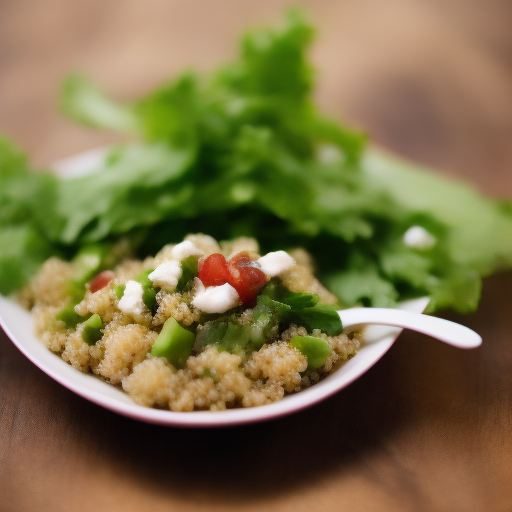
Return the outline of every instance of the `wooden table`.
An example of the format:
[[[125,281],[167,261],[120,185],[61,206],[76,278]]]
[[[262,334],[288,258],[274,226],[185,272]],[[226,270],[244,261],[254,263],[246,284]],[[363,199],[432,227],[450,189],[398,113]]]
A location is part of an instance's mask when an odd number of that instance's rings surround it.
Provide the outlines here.
[[[278,421],[232,429],[192,430],[156,427],[135,422],[98,408],[61,387],[25,359],[2,333],[0,340],[0,511],[194,511],[198,510],[291,511],[321,510],[380,511],[512,511],[512,341],[510,333],[512,274],[486,279],[479,312],[466,317],[446,315],[480,332],[484,339],[483,348],[465,353],[419,335],[404,334],[379,364],[353,385],[314,408]],[[444,173],[462,177],[490,195],[512,198],[512,4],[502,1],[366,0],[358,2],[320,0],[305,2],[320,32],[312,55],[318,69],[318,101],[331,115],[368,129],[374,140],[407,156],[442,168]],[[0,130],[19,142],[39,165],[116,139],[111,134],[87,132],[58,117],[53,102],[63,74],[73,68],[90,75],[111,92],[126,98],[140,94],[184,67],[210,68],[234,53],[234,38],[244,26],[274,20],[287,2],[279,0],[241,1],[90,0],[83,2],[20,0],[0,3]]]

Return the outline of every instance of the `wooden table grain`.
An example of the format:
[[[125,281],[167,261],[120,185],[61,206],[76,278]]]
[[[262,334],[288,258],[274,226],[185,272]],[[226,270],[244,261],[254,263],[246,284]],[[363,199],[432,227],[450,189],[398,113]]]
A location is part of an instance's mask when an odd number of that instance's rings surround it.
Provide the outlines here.
[[[481,349],[465,352],[415,334],[405,333],[378,365],[344,391],[309,410],[269,423],[228,429],[192,430],[151,426],[120,417],[79,398],[50,379],[21,355],[4,334],[0,334],[0,511],[197,511],[201,510],[294,511],[318,510],[511,512],[512,508],[512,337],[510,333],[512,273],[485,279],[480,310],[470,316],[445,315],[478,331],[485,341]],[[328,114],[366,129],[376,142],[416,160],[439,167],[445,174],[465,179],[493,197],[512,197],[512,4],[497,0],[363,0],[358,2],[318,0],[303,2],[320,31],[312,56],[318,70],[317,100]],[[279,0],[149,1],[125,0],[71,2],[64,0],[7,0],[0,3],[0,130],[24,146],[37,166],[117,139],[108,133],[84,131],[59,117],[54,107],[57,88],[64,74],[75,69],[92,76],[106,89],[125,99],[142,93],[187,66],[209,69],[234,54],[233,41],[244,27],[274,20],[289,2]]]

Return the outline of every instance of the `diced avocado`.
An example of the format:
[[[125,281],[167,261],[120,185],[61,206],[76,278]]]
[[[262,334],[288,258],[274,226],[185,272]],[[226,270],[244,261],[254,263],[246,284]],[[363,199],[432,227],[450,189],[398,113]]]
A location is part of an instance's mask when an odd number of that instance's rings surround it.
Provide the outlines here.
[[[154,289],[152,281],[148,277],[153,270],[147,270],[138,275],[135,280],[141,284],[143,289],[143,301],[147,308],[153,313],[155,312],[157,304],[156,299],[156,290]]]
[[[324,340],[309,336],[295,336],[290,342],[290,344],[299,350],[308,360],[308,369],[315,369],[321,367],[326,361],[332,352],[330,345]]]
[[[177,284],[177,291],[182,292],[193,279],[197,276],[198,272],[198,260],[197,256],[189,256],[181,262],[182,274]]]
[[[82,338],[85,343],[89,345],[94,345],[102,336],[101,327],[102,329],[102,319],[98,314],[94,314],[84,322],[84,328],[82,332]]]
[[[195,341],[195,334],[180,326],[178,322],[173,318],[169,318],[165,323],[160,333],[154,343],[151,350],[151,355],[158,357],[164,357],[176,368],[184,368],[187,359],[190,355]]]
[[[310,332],[315,329],[319,329],[330,336],[336,336],[342,333],[343,329],[342,323],[339,315],[333,307],[324,303],[319,303],[314,306],[302,309],[293,313],[292,318],[293,322],[305,327]]]
[[[69,303],[69,304],[56,314],[55,319],[59,320],[64,322],[68,328],[74,328],[79,323],[83,322],[85,318],[79,315],[75,312],[73,303]]]

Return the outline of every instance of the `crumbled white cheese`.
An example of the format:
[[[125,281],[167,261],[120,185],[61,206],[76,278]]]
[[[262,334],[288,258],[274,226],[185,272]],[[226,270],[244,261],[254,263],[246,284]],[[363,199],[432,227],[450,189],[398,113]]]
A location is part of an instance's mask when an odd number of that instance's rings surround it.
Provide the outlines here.
[[[152,272],[148,276],[154,285],[161,288],[166,291],[171,292],[175,290],[182,273],[181,263],[177,261],[166,261],[161,264]]]
[[[256,260],[262,271],[269,277],[274,277],[293,267],[296,263],[294,259],[289,254],[284,251],[277,251],[275,252],[271,252]]]
[[[317,157],[320,162],[324,164],[329,164],[333,163],[340,162],[343,156],[341,150],[337,146],[331,145],[321,145],[317,150]]]
[[[426,229],[421,226],[411,226],[405,233],[403,237],[404,244],[409,247],[420,249],[427,249],[433,247],[437,241],[435,237],[429,233]]]
[[[174,246],[171,251],[170,255],[172,259],[177,261],[181,261],[185,259],[190,256],[201,256],[204,254],[203,251],[196,247],[192,242],[186,240]]]
[[[127,282],[123,295],[118,304],[119,309],[125,313],[134,316],[138,316],[143,313],[145,306],[143,299],[143,289],[141,284],[135,281],[131,280]]]
[[[200,280],[196,279],[196,295],[192,301],[192,305],[203,312],[210,313],[223,313],[234,307],[238,306],[241,303],[237,292],[232,286],[227,283],[220,286],[212,286],[205,289]]]

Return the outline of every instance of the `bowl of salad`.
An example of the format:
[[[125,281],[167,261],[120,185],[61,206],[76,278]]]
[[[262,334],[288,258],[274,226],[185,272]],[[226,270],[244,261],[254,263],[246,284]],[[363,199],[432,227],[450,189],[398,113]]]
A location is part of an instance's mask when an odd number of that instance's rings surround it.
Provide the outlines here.
[[[57,163],[55,173],[33,169],[24,153],[4,136],[0,140],[0,316],[4,329],[26,355],[52,377],[88,399],[128,416],[162,424],[225,425],[271,418],[306,407],[338,391],[366,371],[390,347],[400,330],[376,327],[364,332],[344,332],[335,310],[357,306],[399,308],[431,313],[448,307],[467,314],[477,307],[483,277],[512,267],[512,207],[510,202],[489,200],[468,187],[370,146],[366,134],[350,129],[320,112],[311,100],[315,75],[306,55],[314,30],[301,14],[292,10],[278,27],[248,32],[242,39],[238,58],[206,76],[189,71],[132,102],[116,102],[81,75],[68,76],[61,89],[60,108],[68,117],[87,126],[125,133],[127,142]]]

